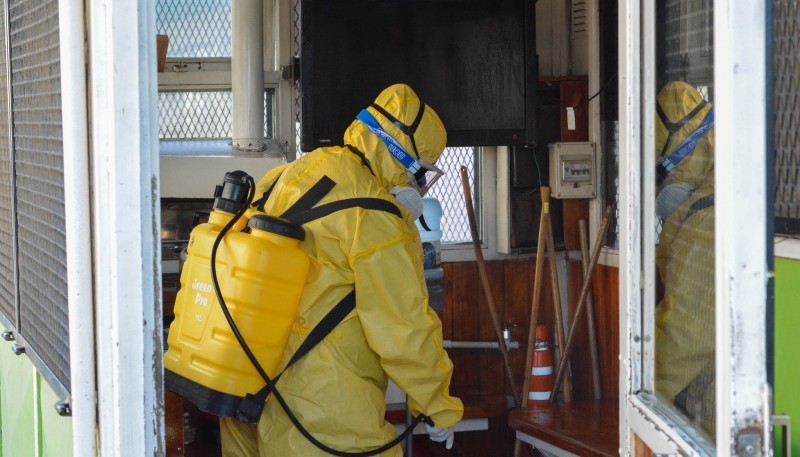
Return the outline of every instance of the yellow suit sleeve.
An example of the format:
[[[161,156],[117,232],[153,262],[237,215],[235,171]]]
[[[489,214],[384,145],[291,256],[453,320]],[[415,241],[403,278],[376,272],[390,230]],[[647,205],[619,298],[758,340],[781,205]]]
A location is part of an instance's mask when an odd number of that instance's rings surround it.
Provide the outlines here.
[[[369,345],[380,357],[382,367],[390,378],[407,394],[409,407],[415,416],[421,413],[431,418],[438,428],[453,427],[463,416],[463,406],[460,400],[448,394],[453,365],[442,345],[441,321],[429,305],[423,273],[419,240],[407,232],[401,232],[395,236],[386,238],[352,260],[356,287],[357,309]],[[370,224],[369,233],[396,233],[403,221],[391,220],[392,216],[383,215],[371,218],[373,222],[380,217],[387,226],[385,231]]]

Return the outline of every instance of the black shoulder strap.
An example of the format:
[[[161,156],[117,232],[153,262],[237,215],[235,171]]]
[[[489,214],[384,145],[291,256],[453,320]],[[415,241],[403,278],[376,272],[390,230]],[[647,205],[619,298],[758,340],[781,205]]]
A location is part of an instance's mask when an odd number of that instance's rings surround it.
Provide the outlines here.
[[[293,220],[292,217],[296,214],[311,209],[315,205],[336,186],[336,182],[327,176],[323,176],[319,180],[292,205],[279,216],[289,220]]]
[[[714,193],[704,196],[697,200],[692,204],[687,212],[685,219],[689,218],[699,211],[705,209],[714,205],[715,200]]]
[[[340,210],[355,207],[384,211],[402,217],[400,210],[396,205],[388,201],[376,198],[353,198],[340,200],[317,206],[316,204],[335,187],[336,183],[329,176],[324,176],[316,183],[292,205],[279,216],[301,225],[326,216]],[[263,212],[266,201],[271,195],[277,182],[277,179],[252,206]]]
[[[355,291],[352,291],[341,300],[340,300],[312,330],[291,358],[284,369],[275,378],[276,382],[286,370],[306,354],[326,337],[351,311],[355,309]]]
[[[276,179],[266,191],[262,195],[259,199],[252,202],[251,206],[263,212],[265,204],[275,187],[277,183],[278,179]]]
[[[278,382],[283,373],[318,344],[355,308],[355,291],[352,291],[341,300],[340,300],[312,330],[295,352],[284,369],[273,378],[273,385]],[[236,412],[237,419],[243,422],[250,423],[257,422],[265,401],[271,390],[269,385],[265,385],[255,394],[248,394],[242,399]]]
[[[365,209],[385,211],[398,217],[402,217],[402,214],[396,205],[386,200],[375,198],[363,197],[365,198],[352,198],[340,200],[320,205],[298,213],[295,213],[290,216],[282,216],[291,221],[301,225],[328,215],[341,210],[354,207],[360,207]]]

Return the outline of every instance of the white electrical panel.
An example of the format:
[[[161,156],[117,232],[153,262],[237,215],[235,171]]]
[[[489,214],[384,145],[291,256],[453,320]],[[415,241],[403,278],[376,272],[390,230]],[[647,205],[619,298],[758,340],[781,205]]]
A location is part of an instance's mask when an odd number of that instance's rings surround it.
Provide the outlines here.
[[[591,142],[563,142],[549,144],[549,166],[551,194],[554,198],[564,199],[575,198],[594,198],[596,194],[596,172],[595,145]]]

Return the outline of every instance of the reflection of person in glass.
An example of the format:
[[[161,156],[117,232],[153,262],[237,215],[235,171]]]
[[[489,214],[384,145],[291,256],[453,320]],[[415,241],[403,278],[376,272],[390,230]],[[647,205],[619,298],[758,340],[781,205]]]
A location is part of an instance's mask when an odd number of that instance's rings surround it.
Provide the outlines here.
[[[714,303],[714,199],[713,108],[698,91],[684,82],[670,82],[658,93],[657,101],[656,138],[657,167],[656,212],[663,221],[657,251],[657,268],[665,292],[656,309],[656,339],[655,376],[657,393],[684,413],[709,435],[714,436],[715,404],[714,375],[715,308]]]

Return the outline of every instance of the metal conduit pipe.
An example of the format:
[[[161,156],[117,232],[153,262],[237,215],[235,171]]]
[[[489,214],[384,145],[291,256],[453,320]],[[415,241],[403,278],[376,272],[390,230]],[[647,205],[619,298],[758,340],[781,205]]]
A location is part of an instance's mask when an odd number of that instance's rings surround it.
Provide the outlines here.
[[[457,349],[500,349],[498,341],[461,341],[443,340],[443,347],[446,349],[450,348]],[[507,349],[511,350],[519,348],[519,342],[516,341],[506,342]]]
[[[238,0],[232,3],[232,48],[231,71],[232,109],[232,142],[234,149],[256,152],[265,150],[264,131],[264,64],[263,41],[263,0]]]

